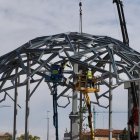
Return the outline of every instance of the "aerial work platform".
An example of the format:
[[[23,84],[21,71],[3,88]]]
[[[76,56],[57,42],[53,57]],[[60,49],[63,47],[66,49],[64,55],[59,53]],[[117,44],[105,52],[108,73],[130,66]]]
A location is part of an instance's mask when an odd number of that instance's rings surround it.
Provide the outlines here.
[[[90,82],[86,73],[83,73],[81,74],[76,75],[78,76],[77,78],[77,82],[75,86],[76,86],[76,90],[79,91],[84,95],[84,97],[88,111],[88,123],[91,135],[90,138],[91,136],[91,140],[94,140],[94,131],[92,123],[92,118],[91,107],[91,103],[90,98],[88,94],[89,93],[96,93],[100,91],[99,81],[98,81],[96,77],[92,75],[92,79],[90,79]]]
[[[76,90],[79,91],[86,93],[93,93],[101,91],[100,90],[99,82],[96,77],[93,76],[92,82],[90,87],[89,85],[88,87],[88,80],[86,75],[84,74],[80,74],[79,73],[78,78],[76,85]]]

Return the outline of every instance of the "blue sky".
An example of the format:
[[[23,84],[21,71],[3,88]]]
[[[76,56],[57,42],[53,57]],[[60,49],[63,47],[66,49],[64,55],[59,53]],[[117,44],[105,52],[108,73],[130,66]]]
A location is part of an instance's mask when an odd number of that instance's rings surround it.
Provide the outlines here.
[[[79,31],[79,6],[78,8],[79,1],[77,0],[59,0],[11,0],[0,0],[0,44],[1,42],[0,51],[0,56],[12,50],[17,48],[23,44],[36,37],[47,35],[51,35],[64,32],[75,31]],[[96,35],[105,35],[113,37],[121,40],[121,34],[116,7],[112,2],[112,0],[83,0],[83,32],[84,32]],[[50,140],[54,140],[54,134],[55,134],[52,122],[52,117],[53,113],[52,108],[52,97],[48,94],[50,94],[46,84],[44,82],[38,89],[33,96],[30,104],[31,108],[30,117],[30,133],[41,136],[41,140],[45,140],[46,136],[47,121],[46,120],[47,110],[51,111],[50,112]],[[139,46],[140,42],[139,38],[140,32],[140,22],[139,18],[140,12],[140,1],[136,0],[123,0],[126,19],[130,41],[130,46],[139,52]],[[127,91],[123,89],[123,85],[113,92],[113,111],[127,112]],[[12,132],[13,108],[0,108],[0,130]],[[19,104],[23,107],[18,112],[18,134],[24,133],[24,116],[25,94],[25,89],[19,89],[19,98],[18,96]],[[60,140],[62,138],[65,128],[69,126],[69,121],[68,116],[71,110],[71,105],[65,109],[59,109],[59,114]],[[113,119],[113,129],[123,129],[127,125],[126,117],[126,113],[116,114],[114,112]],[[107,115],[99,113],[96,116],[96,128],[107,128],[108,125],[107,120]],[[7,99],[7,101],[2,104],[7,104],[13,106],[12,100]],[[13,91],[10,91],[10,94],[13,95]],[[100,108],[96,108],[97,110],[101,110]]]

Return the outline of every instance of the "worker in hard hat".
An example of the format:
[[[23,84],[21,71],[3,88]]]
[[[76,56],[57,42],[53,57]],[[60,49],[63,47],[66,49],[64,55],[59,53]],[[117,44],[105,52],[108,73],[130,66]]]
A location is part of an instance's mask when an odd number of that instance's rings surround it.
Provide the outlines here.
[[[87,87],[89,88],[93,88],[94,86],[94,84],[92,80],[93,80],[93,74],[91,69],[88,69],[87,74]]]

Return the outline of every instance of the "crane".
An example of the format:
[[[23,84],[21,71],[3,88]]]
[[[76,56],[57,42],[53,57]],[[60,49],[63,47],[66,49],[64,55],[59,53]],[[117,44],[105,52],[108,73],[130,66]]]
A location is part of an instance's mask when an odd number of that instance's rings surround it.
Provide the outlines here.
[[[129,45],[129,38],[127,30],[125,17],[123,8],[123,4],[121,0],[113,0],[113,3],[116,3],[118,13],[120,24],[122,34],[123,40],[123,42],[127,45]]]
[[[135,126],[138,126],[138,98],[137,94],[136,83],[134,82],[132,82],[130,83],[131,87],[131,93],[133,104],[132,111],[131,109],[132,114],[129,119],[128,124],[128,126],[129,124],[131,128],[130,139],[133,140],[137,139],[138,136],[137,135],[135,130]],[[120,25],[123,39],[123,43],[127,45],[128,47],[129,45],[129,38],[126,25],[125,17],[123,8],[123,4],[121,0],[113,0],[113,3],[116,3],[117,7],[117,9],[119,17]]]

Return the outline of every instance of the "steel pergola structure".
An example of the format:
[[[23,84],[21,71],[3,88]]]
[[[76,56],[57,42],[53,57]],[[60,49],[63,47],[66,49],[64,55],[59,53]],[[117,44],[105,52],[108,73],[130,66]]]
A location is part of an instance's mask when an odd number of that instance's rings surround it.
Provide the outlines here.
[[[26,100],[25,135],[25,139],[28,140],[28,126],[29,108],[29,104],[30,98],[44,79],[50,71],[52,64],[60,64],[66,61],[72,67],[68,68],[65,68],[63,73],[64,77],[70,81],[69,83],[57,83],[61,88],[57,92],[57,100],[62,96],[70,98],[67,94],[70,90],[74,90],[73,85],[74,85],[73,81],[75,78],[77,73],[75,73],[74,68],[74,64],[78,64],[78,70],[90,68],[94,71],[94,75],[99,77],[101,88],[108,89],[98,94],[96,92],[95,95],[96,101],[92,102],[100,106],[109,107],[100,103],[100,98],[110,99],[109,94],[110,89],[112,90],[127,81],[137,80],[139,79],[140,59],[140,53],[139,53],[120,41],[107,36],[97,36],[84,33],[71,32],[67,33],[63,33],[55,35],[39,37],[31,40],[15,50],[11,52],[0,57],[0,94],[4,93],[4,98],[0,102],[4,101],[8,95],[14,102],[14,125],[13,136],[16,137],[16,125],[17,103],[17,88],[22,86],[26,86]],[[8,92],[13,89],[15,89],[15,95],[14,100]],[[53,84],[48,82],[47,83],[51,93],[53,93]],[[36,85],[32,90],[30,85],[34,83]],[[110,86],[110,76],[112,81]],[[72,119],[75,119],[74,113]],[[111,65],[111,70],[109,69]]]

